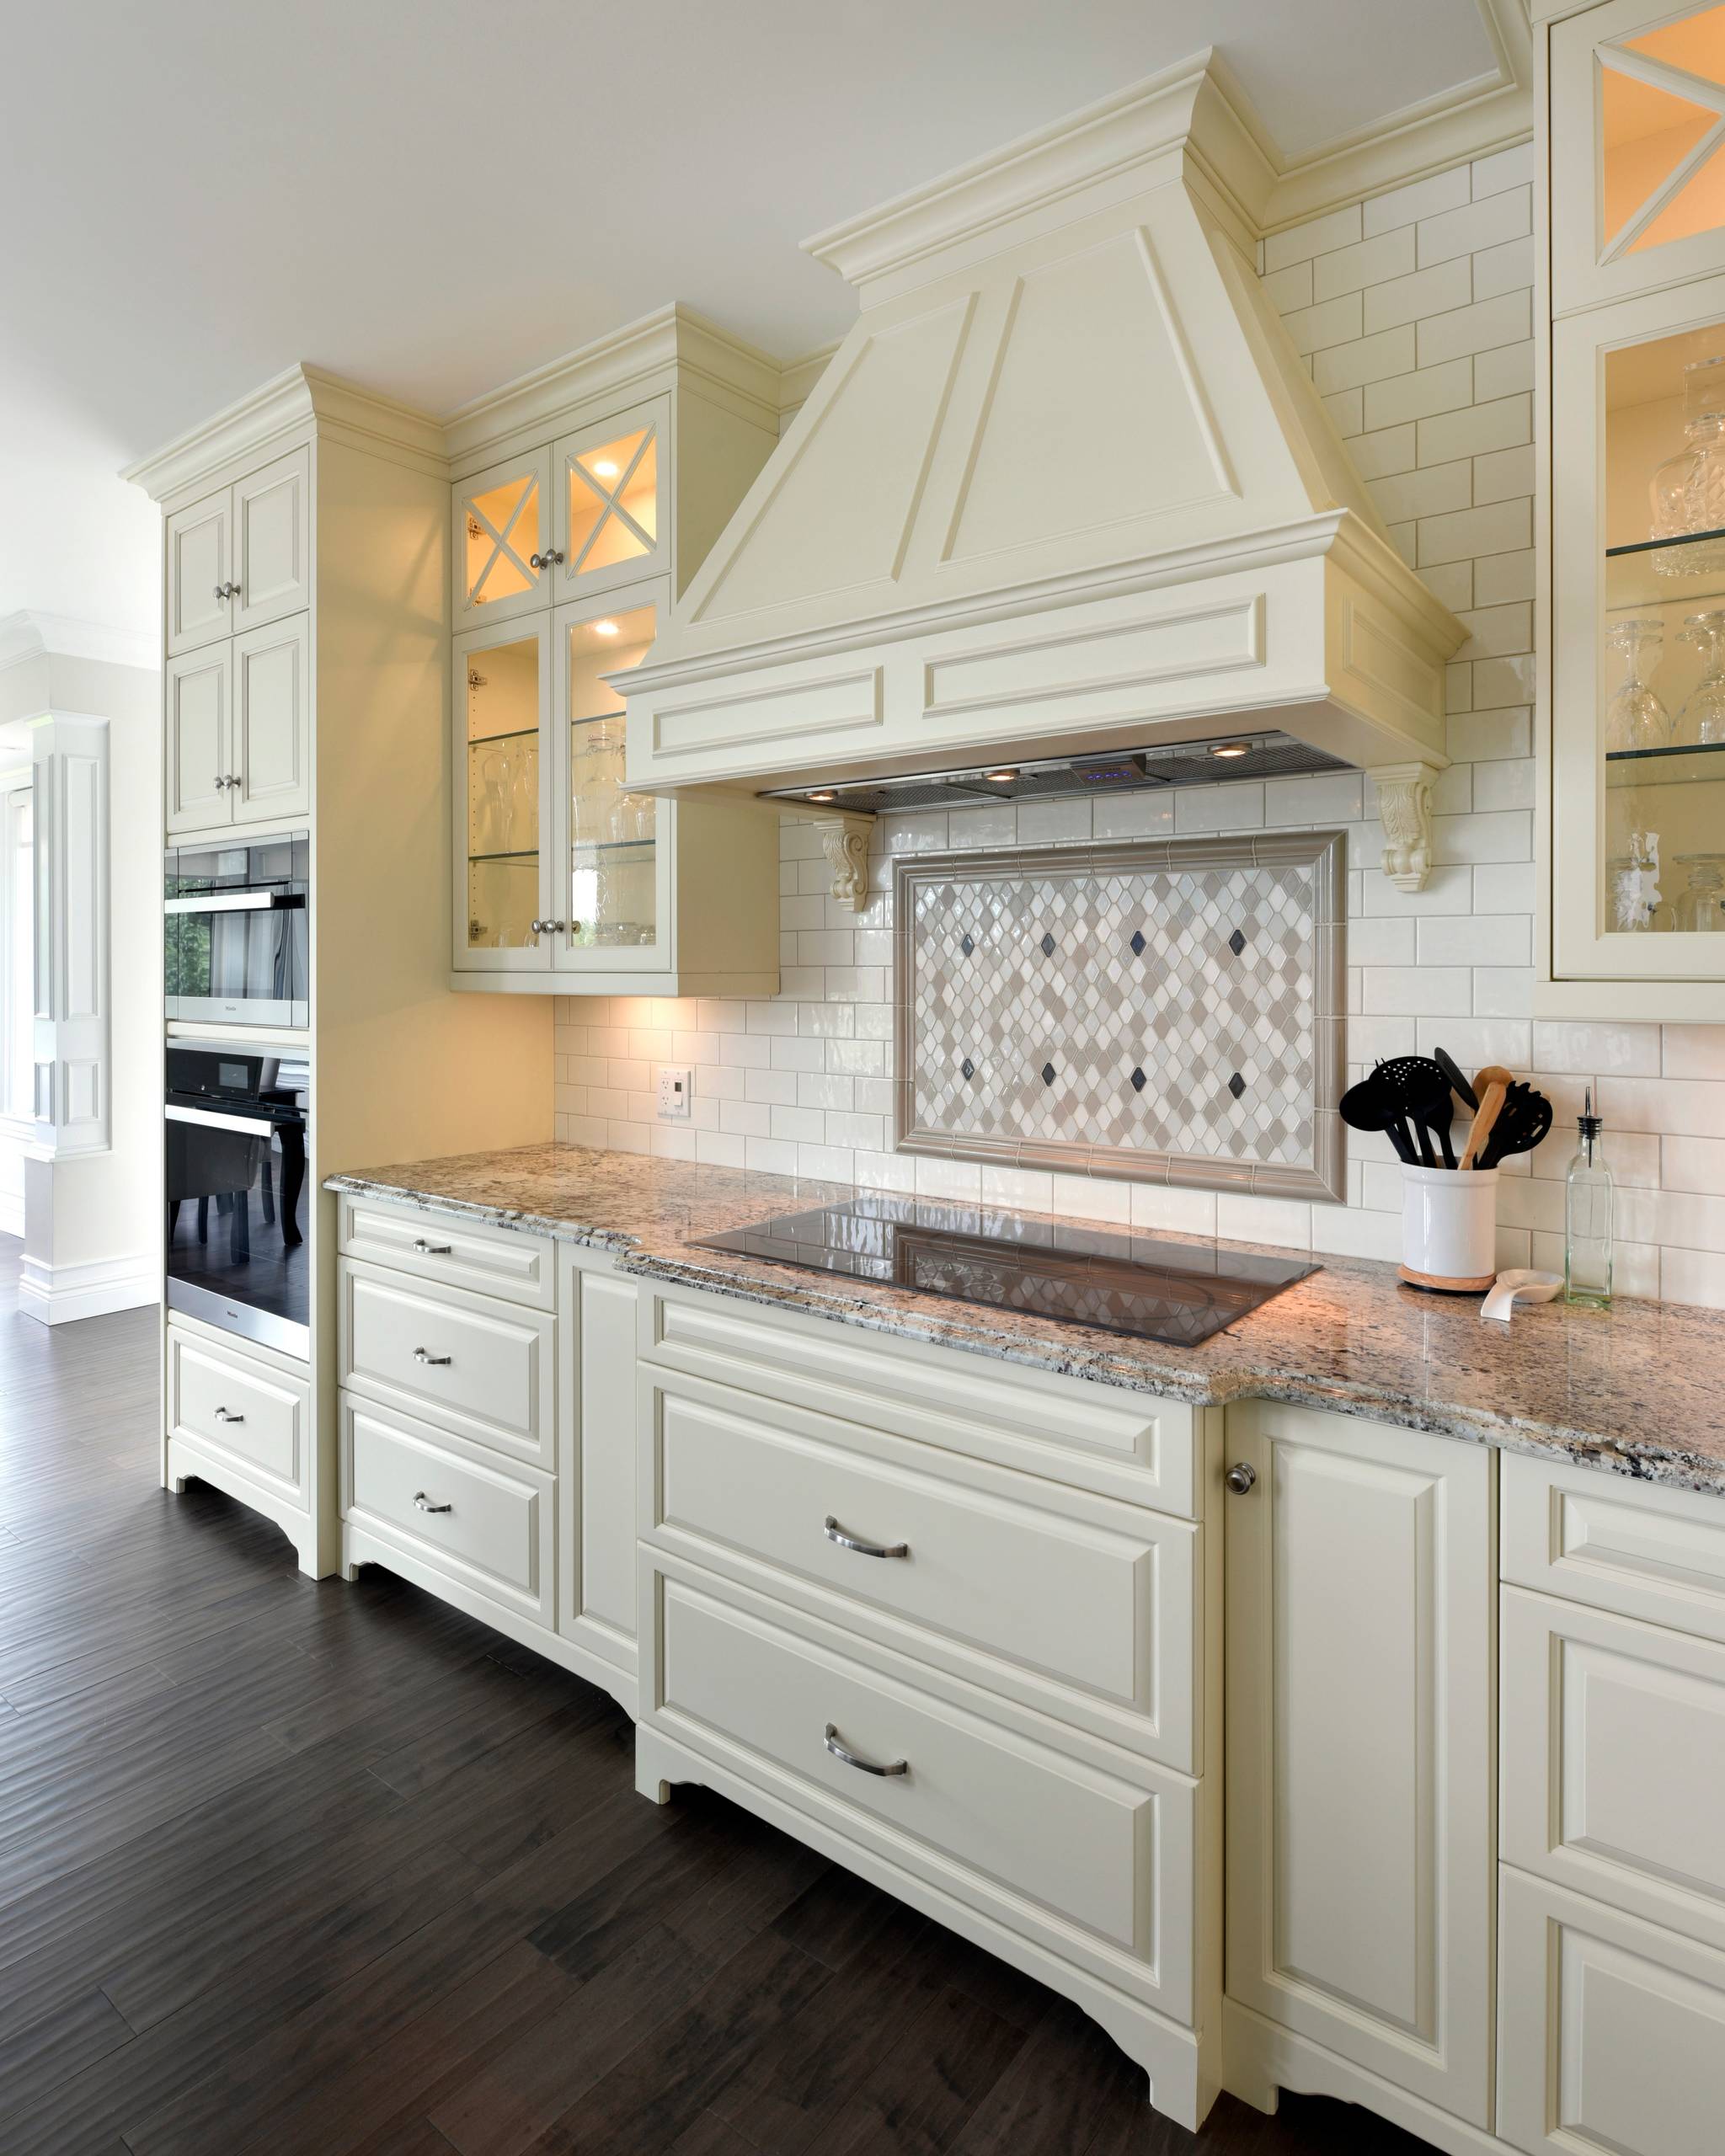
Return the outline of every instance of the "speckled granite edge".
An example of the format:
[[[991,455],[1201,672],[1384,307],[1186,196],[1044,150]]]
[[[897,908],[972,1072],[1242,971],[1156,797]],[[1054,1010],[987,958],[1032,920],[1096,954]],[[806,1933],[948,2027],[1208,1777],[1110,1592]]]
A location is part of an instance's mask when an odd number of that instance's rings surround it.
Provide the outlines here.
[[[569,1146],[546,1145],[334,1175],[326,1187],[606,1251],[627,1274],[1131,1391],[1210,1406],[1252,1397],[1344,1413],[1680,1488],[1725,1496],[1725,1313],[1648,1302],[1621,1302],[1610,1315],[1525,1305],[1508,1328],[1480,1319],[1477,1301],[1427,1297],[1397,1283],[1393,1267],[1373,1261],[1320,1256],[1320,1270],[1197,1347],[1178,1348],[867,1283],[799,1272],[739,1254],[691,1247],[698,1238],[772,1214],[848,1198],[849,1187]]]

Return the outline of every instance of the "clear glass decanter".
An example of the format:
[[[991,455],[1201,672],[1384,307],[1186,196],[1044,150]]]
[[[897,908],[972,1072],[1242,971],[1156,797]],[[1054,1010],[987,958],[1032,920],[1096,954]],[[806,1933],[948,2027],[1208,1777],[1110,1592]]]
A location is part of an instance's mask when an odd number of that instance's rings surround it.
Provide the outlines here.
[[[1578,1122],[1578,1145],[1566,1176],[1565,1300],[1571,1305],[1609,1308],[1612,1295],[1613,1182],[1599,1144],[1603,1119],[1594,1112],[1589,1087]]]
[[[1685,446],[1658,467],[1651,482],[1651,538],[1680,540],[1698,532],[1725,530],[1725,355],[1690,364],[1684,369]],[[1661,549],[1652,556],[1653,567],[1659,574],[1678,577],[1725,568],[1725,540]]]
[[[1687,616],[1676,641],[1694,646],[1701,654],[1703,675],[1681,707],[1675,730],[1676,741],[1685,745],[1706,745],[1725,742],[1725,611],[1712,610]]]
[[[1624,657],[1626,670],[1624,682],[1611,696],[1606,711],[1606,748],[1608,753],[1668,746],[1672,733],[1668,710],[1647,681],[1664,647],[1664,625],[1658,617],[1632,616],[1613,622],[1606,635],[1609,646]]]

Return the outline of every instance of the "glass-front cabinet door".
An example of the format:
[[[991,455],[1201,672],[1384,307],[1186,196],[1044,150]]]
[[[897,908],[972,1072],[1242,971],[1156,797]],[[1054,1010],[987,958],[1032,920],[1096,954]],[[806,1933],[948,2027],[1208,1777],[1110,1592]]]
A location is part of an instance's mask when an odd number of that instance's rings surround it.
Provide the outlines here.
[[[641,663],[651,646],[669,590],[660,579],[558,609],[553,617],[561,778],[555,847],[560,873],[551,910],[567,925],[556,938],[558,969],[609,974],[660,969],[666,963],[665,929],[669,910],[671,805],[625,791],[625,701],[611,678]]]
[[[557,441],[551,456],[556,498],[555,590],[558,600],[574,600],[585,593],[608,590],[661,574],[669,566],[660,484],[666,471],[665,441],[670,400],[660,397]]]
[[[1564,979],[1716,981],[1725,978],[1725,277],[1713,277],[1559,321],[1553,337],[1552,440],[1559,447],[1552,529],[1552,974]]]
[[[455,960],[458,972],[543,972],[550,968],[557,935],[547,921],[553,797],[545,752],[551,705],[552,638],[548,615],[472,633],[454,639],[451,702],[454,722],[456,886]]]
[[[548,574],[552,566],[551,452],[543,448],[494,466],[457,483],[451,488],[453,626],[457,633],[544,609],[552,603]]]
[[[1616,0],[1554,23],[1551,35],[1552,296],[1556,313],[1649,290],[1717,268],[1725,218],[1725,4],[1671,11],[1644,0]]]

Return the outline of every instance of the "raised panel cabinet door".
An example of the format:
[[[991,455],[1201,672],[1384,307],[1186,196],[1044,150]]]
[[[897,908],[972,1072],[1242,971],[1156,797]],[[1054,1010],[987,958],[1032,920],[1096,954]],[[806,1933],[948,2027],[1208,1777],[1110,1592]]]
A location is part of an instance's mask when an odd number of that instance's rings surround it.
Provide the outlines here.
[[[302,446],[237,483],[232,488],[233,627],[237,633],[308,608],[311,597],[310,450]]]
[[[1227,1460],[1254,1470],[1251,1488],[1222,1501],[1226,1543],[1226,1994],[1247,2008],[1476,2126],[1488,2124],[1492,1994],[1493,1455],[1485,1449],[1360,1419],[1255,1402],[1228,1411]]]
[[[1725,2131],[1725,1956],[1504,1866],[1501,1874],[1498,2088],[1496,2130],[1500,2141],[1537,2156],[1716,2156]]]
[[[189,655],[168,658],[164,675],[165,823],[168,831],[206,829],[231,821],[231,790],[227,782],[230,767],[232,670],[232,646],[225,641]]]
[[[455,483],[451,489],[452,624],[457,635],[484,628],[492,623],[548,609],[552,602],[553,514],[550,504],[552,452],[548,446],[495,465]]]
[[[224,488],[168,516],[166,526],[167,653],[170,656],[228,636],[232,624],[232,504],[231,489]]]
[[[232,811],[235,822],[258,823],[308,813],[311,804],[310,751],[309,616],[302,613],[233,639]]]
[[[1558,313],[1663,287],[1725,267],[1725,11],[1715,3],[1674,11],[1651,0],[1611,0],[1611,4],[1582,10],[1552,25],[1550,34],[1551,191],[1553,307]]]

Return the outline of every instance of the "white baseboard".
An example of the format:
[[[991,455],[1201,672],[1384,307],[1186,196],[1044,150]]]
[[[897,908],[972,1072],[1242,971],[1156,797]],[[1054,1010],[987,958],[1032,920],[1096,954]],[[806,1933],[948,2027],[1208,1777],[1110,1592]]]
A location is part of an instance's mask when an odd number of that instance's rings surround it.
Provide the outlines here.
[[[50,1326],[72,1321],[158,1303],[161,1299],[158,1268],[152,1260],[139,1256],[56,1267],[26,1254],[22,1260],[19,1293],[19,1311]]]

